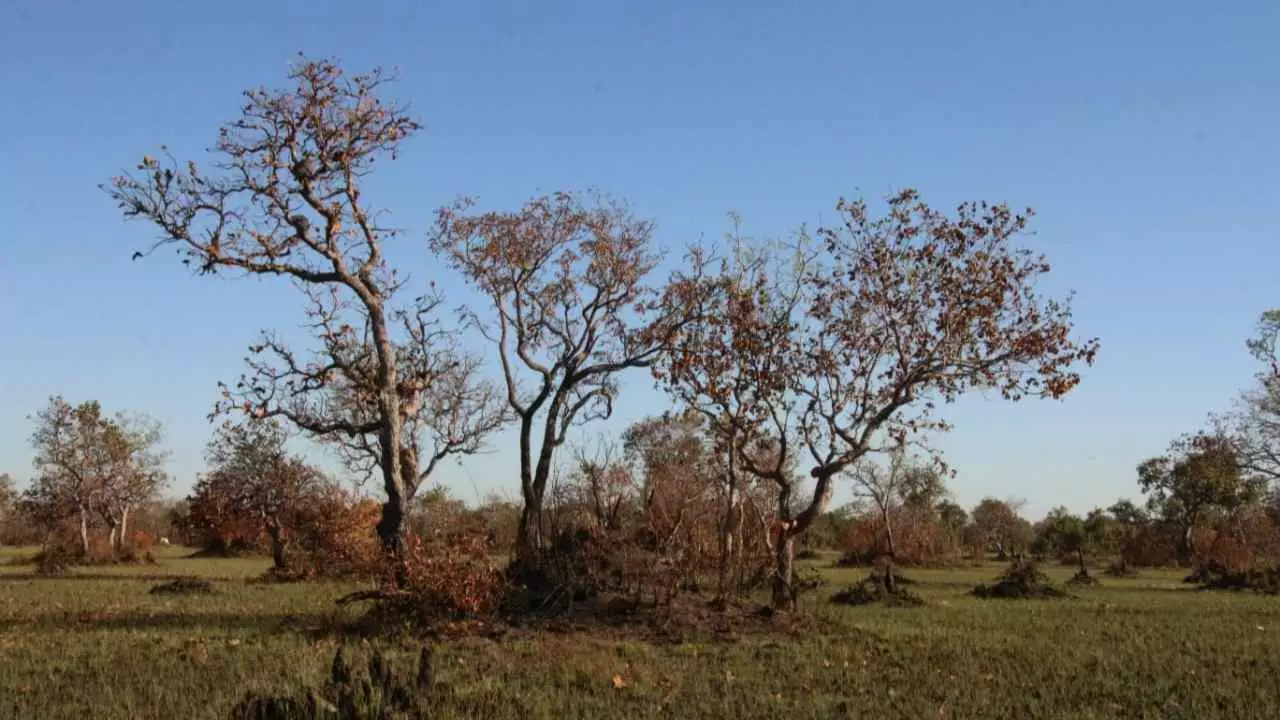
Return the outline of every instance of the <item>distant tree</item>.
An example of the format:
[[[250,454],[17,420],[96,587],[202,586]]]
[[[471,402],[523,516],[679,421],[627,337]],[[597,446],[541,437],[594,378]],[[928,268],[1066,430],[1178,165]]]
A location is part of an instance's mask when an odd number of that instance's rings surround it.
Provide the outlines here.
[[[971,511],[971,519],[986,547],[994,550],[998,559],[1003,560],[1026,544],[1029,539],[1030,533],[1026,521],[1019,516],[1013,502],[986,497]]]
[[[1218,419],[1223,435],[1228,434],[1235,443],[1237,458],[1243,472],[1260,477],[1280,488],[1280,354],[1278,342],[1280,338],[1280,308],[1264,312],[1259,321],[1257,335],[1247,343],[1249,350],[1261,366],[1254,386],[1242,395],[1239,409],[1234,415]]]
[[[248,371],[234,387],[226,387],[216,412],[240,409],[253,418],[282,418],[318,438],[373,452],[386,496],[378,531],[385,550],[399,552],[407,509],[421,478],[418,447],[411,436],[416,423],[434,422],[441,402],[456,409],[460,376],[455,361],[433,350],[439,335],[429,322],[438,302],[432,292],[409,301],[400,299],[409,281],[390,264],[386,251],[399,232],[381,221],[381,211],[369,202],[364,182],[382,160],[394,159],[401,143],[421,127],[405,110],[381,97],[390,75],[379,69],[348,77],[333,61],[301,59],[289,72],[294,88],[248,90],[240,117],[222,128],[213,151],[217,158],[212,175],[192,163],[144,156],[137,173],[117,177],[106,188],[128,218],[140,218],[158,228],[160,237],[152,249],[175,245],[200,274],[240,273],[287,279],[307,297],[307,315],[318,346],[310,356],[300,355],[269,332],[253,347]],[[489,423],[469,428],[470,413],[446,411],[436,447],[465,452]]]
[[[90,550],[89,531],[92,515],[99,514],[109,527],[109,542],[113,549],[118,548],[127,526],[129,511],[155,494],[168,481],[161,468],[165,458],[158,445],[161,438],[158,424],[143,418],[105,417],[98,402],[88,401],[74,407],[59,396],[53,396],[46,407],[35,416],[36,428],[31,437],[31,444],[35,453],[33,464],[36,474],[22,501],[32,517],[50,525],[70,516],[79,516],[81,551],[87,556]]]
[[[1147,499],[1148,509],[1178,531],[1178,558],[1183,562],[1189,562],[1195,554],[1194,530],[1215,511],[1232,513],[1260,499],[1265,491],[1265,482],[1257,477],[1243,474],[1235,444],[1231,438],[1211,433],[1199,433],[1175,441],[1166,455],[1148,459],[1138,466],[1139,483]]]
[[[935,507],[940,523],[958,538],[962,530],[969,523],[969,516],[963,507],[950,500],[941,500]]]
[[[532,200],[517,211],[467,215],[470,203],[465,201],[440,213],[432,245],[488,301],[489,309],[467,308],[466,317],[495,348],[502,369],[506,400],[519,426],[520,487],[523,506],[515,553],[521,562],[537,564],[544,545],[542,519],[544,500],[556,457],[572,426],[610,417],[618,390],[617,377],[629,369],[650,366],[668,346],[670,328],[680,320],[676,308],[662,306],[650,278],[658,259],[652,241],[653,223],[634,218],[622,204],[606,201],[591,204],[567,192]]]
[[[920,462],[918,458],[907,457],[904,449],[900,448],[888,454],[888,463],[882,466],[868,458],[863,459],[849,469],[849,473],[855,484],[855,493],[873,503],[879,514],[879,519],[884,535],[883,551],[891,560],[897,556],[892,522],[895,508],[901,505],[932,511],[934,502],[945,492],[945,487],[936,469]]]
[[[1054,553],[1060,555],[1075,554],[1078,564],[1078,575],[1088,576],[1086,557],[1094,548],[1098,537],[1095,533],[1100,529],[1096,522],[1091,526],[1083,519],[1060,506],[1051,510],[1041,525],[1043,540]]]
[[[14,522],[16,509],[19,497],[19,492],[11,476],[7,473],[0,473],[0,542],[10,534],[10,524]]]
[[[264,532],[269,539],[274,566],[280,571],[287,567],[286,553],[290,532],[296,531],[298,513],[328,482],[321,472],[285,450],[288,435],[283,426],[274,420],[248,420],[242,423],[222,425],[208,445],[207,456],[211,469],[198,480],[189,501],[193,513],[208,518],[247,520],[255,532]]]

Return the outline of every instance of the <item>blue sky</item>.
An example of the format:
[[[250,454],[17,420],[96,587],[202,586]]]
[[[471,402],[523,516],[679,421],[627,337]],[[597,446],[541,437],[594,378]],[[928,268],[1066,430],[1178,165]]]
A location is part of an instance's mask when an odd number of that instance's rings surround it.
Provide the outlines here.
[[[1034,516],[1061,502],[1079,510],[1136,493],[1134,465],[1229,402],[1255,370],[1243,344],[1261,310],[1280,304],[1274,215],[1280,195],[1280,51],[1280,3],[1264,0],[1209,5],[1176,1],[698,2],[218,2],[8,0],[0,11],[0,86],[7,91],[0,119],[0,218],[0,470],[27,477],[29,416],[53,393],[151,413],[167,425],[176,493],[186,490],[200,469],[215,381],[234,378],[258,328],[295,326],[299,297],[278,283],[193,278],[168,254],[133,263],[129,255],[153,237],[148,227],[124,223],[97,185],[165,142],[180,156],[200,157],[249,85],[279,85],[294,54],[335,55],[350,69],[398,65],[403,79],[393,88],[427,127],[376,181],[377,198],[410,233],[400,251],[415,278],[457,287],[421,243],[434,208],[464,194],[500,208],[553,189],[599,188],[629,199],[638,213],[658,220],[660,242],[675,250],[700,237],[721,237],[729,211],[740,211],[751,234],[779,234],[826,216],[840,195],[880,196],[913,185],[935,206],[983,198],[1037,209],[1035,244],[1054,262],[1046,290],[1076,289],[1078,326],[1103,341],[1099,362],[1069,400],[1012,405],[975,398],[954,408],[955,431],[939,443],[959,472],[953,490],[966,505],[988,494],[1026,498]],[[492,454],[443,469],[439,479],[466,498],[490,490],[516,494],[515,460],[500,436]],[[663,407],[645,375],[632,377],[615,425]]]

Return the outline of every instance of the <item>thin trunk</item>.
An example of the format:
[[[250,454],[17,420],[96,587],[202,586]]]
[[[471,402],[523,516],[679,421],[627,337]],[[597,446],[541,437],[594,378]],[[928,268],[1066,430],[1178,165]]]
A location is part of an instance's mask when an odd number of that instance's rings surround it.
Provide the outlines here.
[[[536,552],[541,543],[540,528],[541,504],[535,496],[533,463],[531,454],[533,419],[532,413],[521,416],[520,438],[521,486],[522,508],[519,520],[515,553],[518,562],[530,562],[535,560]]]
[[[731,443],[728,452],[727,488],[724,515],[722,521],[720,544],[720,557],[717,593],[720,599],[727,599],[729,588],[734,548],[734,516],[737,486],[737,480],[735,451]]]
[[[268,533],[271,544],[273,561],[275,569],[280,570],[284,570],[286,566],[286,561],[285,552],[286,548],[282,530],[278,522],[269,522],[267,528]]]
[[[108,548],[114,552],[120,550],[120,545],[118,535],[118,526],[113,517],[108,517],[107,521],[108,527]]]
[[[121,543],[123,543],[127,537],[127,527],[130,509],[126,506],[121,512],[120,525],[120,533]]]
[[[1085,553],[1083,549],[1077,549],[1079,569],[1079,573],[1082,577],[1088,575],[1088,572],[1085,559]]]
[[[88,557],[90,551],[88,527],[88,509],[82,505],[79,509],[80,521],[80,532],[82,547],[83,556]]]
[[[885,532],[885,544],[886,554],[891,558],[896,558],[895,540],[892,528],[888,503],[887,502],[880,504],[881,514]]]
[[[775,573],[773,585],[773,607],[780,610],[793,608],[795,603],[795,596],[793,584],[794,565],[793,561],[794,537],[785,526],[781,532],[775,548]]]

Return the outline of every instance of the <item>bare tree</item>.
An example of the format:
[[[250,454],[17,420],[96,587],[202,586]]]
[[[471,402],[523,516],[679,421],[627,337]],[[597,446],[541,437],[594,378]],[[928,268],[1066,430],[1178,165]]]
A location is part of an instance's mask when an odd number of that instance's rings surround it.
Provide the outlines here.
[[[653,224],[634,218],[621,204],[604,201],[589,206],[568,192],[531,200],[519,211],[466,215],[469,201],[441,211],[432,244],[493,306],[487,313],[468,307],[464,315],[498,351],[508,403],[518,422],[522,509],[516,551],[518,560],[537,562],[543,544],[542,503],[558,450],[573,425],[610,417],[617,392],[617,376],[626,369],[650,366],[664,350],[680,315],[671,308],[662,308],[648,279],[656,263],[651,241]]]
[[[280,417],[319,438],[374,451],[386,497],[378,533],[387,550],[399,549],[406,509],[422,473],[406,465],[420,450],[410,435],[436,403],[435,366],[418,365],[432,350],[421,346],[434,338],[415,334],[427,326],[437,300],[428,295],[406,303],[398,299],[408,281],[389,264],[384,249],[399,233],[379,220],[381,214],[364,195],[364,181],[382,159],[394,159],[401,143],[420,128],[403,107],[380,97],[390,75],[381,70],[349,76],[331,61],[303,59],[289,71],[294,88],[248,90],[240,118],[223,127],[214,150],[216,174],[208,174],[194,164],[144,157],[137,171],[117,178],[107,188],[127,217],[145,219],[161,231],[156,248],[175,244],[200,273],[234,272],[287,279],[307,296],[309,324],[320,347],[311,356],[300,355],[269,333],[254,347],[248,373],[233,387],[226,387],[217,411],[239,408],[256,418]],[[444,446],[462,453],[473,446],[472,430],[445,422]],[[456,365],[445,372],[445,397],[458,394]]]
[[[1025,228],[1029,214],[1015,214],[1003,205],[965,203],[952,218],[928,207],[910,189],[889,198],[887,215],[873,219],[864,201],[838,203],[841,224],[818,230],[819,247],[813,256],[801,252],[795,303],[768,314],[755,310],[780,301],[767,282],[752,297],[751,312],[727,316],[745,340],[717,366],[704,363],[707,379],[723,395],[737,376],[762,363],[785,370],[746,384],[759,395],[754,433],[747,444],[773,460],[772,467],[748,467],[753,474],[773,480],[778,490],[774,603],[782,607],[793,602],[792,569],[793,542],[828,508],[835,478],[869,454],[894,450],[950,426],[936,416],[937,407],[973,390],[994,389],[1012,401],[1028,396],[1062,397],[1080,381],[1072,365],[1093,360],[1099,343],[1073,340],[1068,302],[1042,299],[1035,291],[1035,280],[1050,269],[1044,259],[1012,246],[1012,240]],[[814,488],[796,510],[798,485],[783,469],[801,453],[807,454]],[[701,337],[687,346],[702,351]]]

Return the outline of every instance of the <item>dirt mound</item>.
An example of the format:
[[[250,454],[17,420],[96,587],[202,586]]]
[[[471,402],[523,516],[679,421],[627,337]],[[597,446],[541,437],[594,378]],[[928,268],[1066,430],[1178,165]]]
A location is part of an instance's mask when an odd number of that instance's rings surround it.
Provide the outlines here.
[[[1070,596],[1049,583],[1047,576],[1040,572],[1033,561],[1014,561],[992,585],[981,584],[972,589],[972,594],[983,599],[1050,599]]]
[[[197,578],[179,578],[172,581],[155,585],[149,590],[150,594],[165,595],[203,595],[214,594],[216,590],[211,582]]]
[[[917,595],[903,586],[915,582],[894,574],[892,584],[887,581],[884,574],[873,573],[861,581],[833,595],[830,601],[837,604],[856,605],[882,604],[893,607],[917,607],[925,605],[925,601]]]
[[[1093,576],[1086,573],[1078,572],[1072,578],[1067,581],[1067,585],[1078,587],[1087,587],[1100,585],[1100,581]]]

